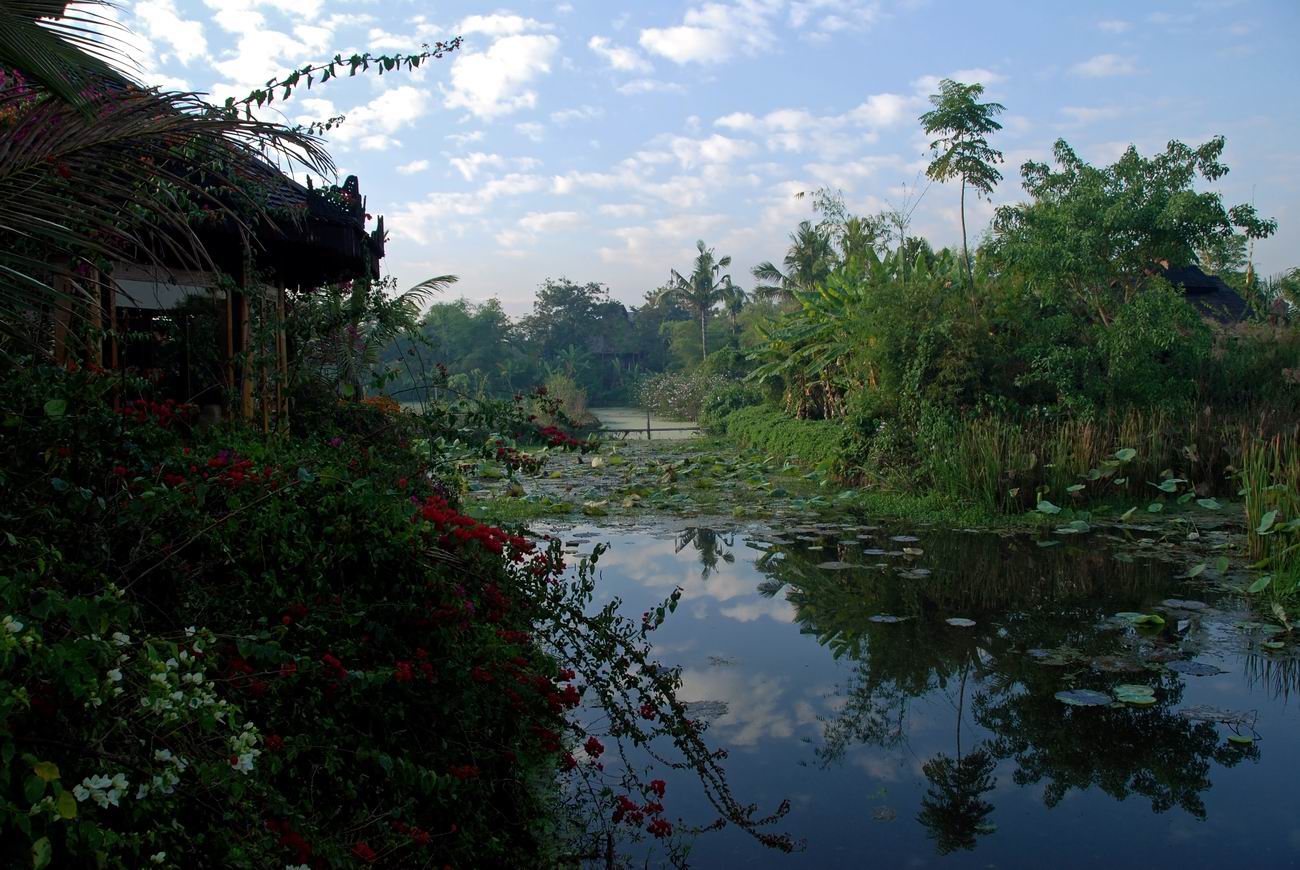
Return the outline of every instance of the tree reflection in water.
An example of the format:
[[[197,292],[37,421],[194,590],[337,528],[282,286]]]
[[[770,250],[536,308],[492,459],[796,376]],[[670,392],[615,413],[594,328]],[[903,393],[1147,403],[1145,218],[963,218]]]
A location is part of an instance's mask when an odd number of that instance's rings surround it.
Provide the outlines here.
[[[717,571],[719,560],[725,563],[734,563],[735,558],[731,550],[734,545],[734,532],[725,534],[703,527],[691,527],[679,533],[675,542],[675,552],[679,553],[690,545],[697,551],[701,565],[701,578],[707,580],[712,573]]]
[[[1138,658],[1156,653],[1194,654],[1207,633],[1195,624],[1183,635],[1143,633],[1104,621],[1116,611],[1139,609],[1163,596],[1170,572],[1166,567],[1121,562],[1095,547],[1034,552],[1010,542],[947,534],[922,543],[932,575],[901,577],[893,565],[866,559],[860,567],[832,572],[818,569],[819,555],[785,547],[756,562],[767,577],[759,587],[764,596],[786,595],[803,633],[812,634],[835,655],[858,662],[836,715],[824,721],[823,744],[815,752],[824,766],[841,763],[848,748],[861,744],[889,749],[907,744],[911,701],[942,692],[959,679],[956,755],[936,754],[921,766],[928,785],[917,817],[942,853],[974,848],[979,834],[991,829],[993,770],[1001,758],[1014,761],[1013,781],[1022,787],[1042,783],[1045,805],[1055,807],[1070,790],[1095,788],[1119,801],[1138,794],[1159,814],[1177,806],[1199,819],[1207,815],[1202,793],[1211,786],[1212,765],[1227,767],[1259,758],[1258,747],[1224,744],[1213,723],[1188,720],[1176,712],[1182,701],[1183,679],[1168,671],[1143,669],[1130,673],[1111,673],[1088,667],[1093,657]],[[1155,689],[1156,703],[1150,707],[1066,708],[1054,694],[1071,685],[1106,692],[1123,682],[1140,682]],[[972,683],[972,713],[983,737],[973,752],[961,753],[968,676]],[[1070,667],[1053,667],[1027,655],[1030,649],[1070,650]],[[950,615],[975,619],[974,628],[955,628],[942,621]],[[880,625],[869,620],[874,613],[904,617],[906,622]]]

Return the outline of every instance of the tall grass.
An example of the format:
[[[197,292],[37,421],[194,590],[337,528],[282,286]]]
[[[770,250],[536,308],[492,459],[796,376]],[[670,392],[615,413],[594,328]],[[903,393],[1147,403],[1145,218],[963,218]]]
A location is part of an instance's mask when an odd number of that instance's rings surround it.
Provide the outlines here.
[[[1300,441],[1295,437],[1277,436],[1271,439],[1254,442],[1247,449],[1243,458],[1240,476],[1248,528],[1248,544],[1252,558],[1264,560],[1273,580],[1270,587],[1276,592],[1285,595],[1294,593],[1300,580],[1300,533],[1289,524],[1300,517]],[[1272,513],[1271,520],[1264,521]]]
[[[1160,493],[1151,486],[1170,476],[1185,479],[1199,496],[1237,494],[1236,474],[1264,443],[1288,444],[1294,458],[1297,430],[1294,416],[1271,409],[1225,416],[1206,411],[1181,414],[1164,410],[1127,412],[1099,419],[1020,423],[1003,417],[971,417],[958,421],[941,444],[919,445],[929,481],[939,492],[1003,513],[1033,508],[1041,495],[1065,507],[1099,500],[1126,500],[1142,505]],[[1133,458],[1110,471],[1105,463],[1126,447],[1137,452]]]

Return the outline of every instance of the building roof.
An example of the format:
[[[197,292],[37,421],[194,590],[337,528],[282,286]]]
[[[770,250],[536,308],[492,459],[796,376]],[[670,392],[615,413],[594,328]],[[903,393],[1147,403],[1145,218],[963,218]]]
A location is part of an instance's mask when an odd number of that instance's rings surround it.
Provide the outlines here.
[[[1196,264],[1163,269],[1161,274],[1170,284],[1182,289],[1187,300],[1204,316],[1223,323],[1237,322],[1245,318],[1248,313],[1247,303],[1238,293],[1219,277],[1207,275]]]

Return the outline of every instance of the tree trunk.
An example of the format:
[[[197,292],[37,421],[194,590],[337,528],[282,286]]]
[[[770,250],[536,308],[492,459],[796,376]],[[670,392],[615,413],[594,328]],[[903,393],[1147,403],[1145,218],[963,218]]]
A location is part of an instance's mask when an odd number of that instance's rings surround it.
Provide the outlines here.
[[[968,277],[968,287],[973,297],[974,293],[973,274],[968,251],[966,223],[964,209],[964,202],[966,182],[963,175],[960,198],[960,215],[963,246],[963,256]]]
[[[700,312],[701,337],[702,349],[702,361],[707,358],[706,320],[707,318],[707,309],[701,307]]]

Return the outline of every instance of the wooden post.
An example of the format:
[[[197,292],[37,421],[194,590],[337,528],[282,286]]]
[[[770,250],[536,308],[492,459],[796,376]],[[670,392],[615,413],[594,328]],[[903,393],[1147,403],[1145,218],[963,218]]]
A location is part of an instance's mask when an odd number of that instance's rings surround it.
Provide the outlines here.
[[[266,303],[267,288],[261,287],[259,291],[259,328],[261,337],[258,343],[258,360],[259,400],[261,408],[262,431],[265,436],[269,431],[269,403],[266,361],[267,349],[265,339],[267,334]]]
[[[651,419],[651,414],[650,409],[647,408],[646,414],[647,420],[646,427],[647,437],[647,441],[652,440]]]
[[[55,305],[53,336],[53,345],[55,364],[62,365],[67,362],[67,338],[71,323],[72,303],[70,298],[71,292],[70,282],[66,276],[57,276],[54,282],[56,291],[63,294],[63,298],[56,300]]]
[[[233,289],[228,286],[223,291],[225,299],[225,327],[224,344],[222,348],[222,355],[225,365],[226,396],[223,401],[229,409],[229,397],[233,395],[235,387],[234,360],[234,327],[233,304]],[[214,287],[214,304],[216,290]]]
[[[276,389],[277,395],[277,426],[282,433],[288,433],[288,351],[287,347],[285,291],[284,287],[277,287],[277,328],[276,335],[278,374]]]
[[[253,385],[252,354],[250,337],[250,308],[247,293],[240,292],[238,298],[238,308],[240,327],[240,405],[242,417],[246,420],[251,420],[253,416]]]
[[[100,297],[97,269],[90,269],[80,290],[87,313],[87,330],[85,336],[85,363],[102,367],[103,357],[103,310]]]

